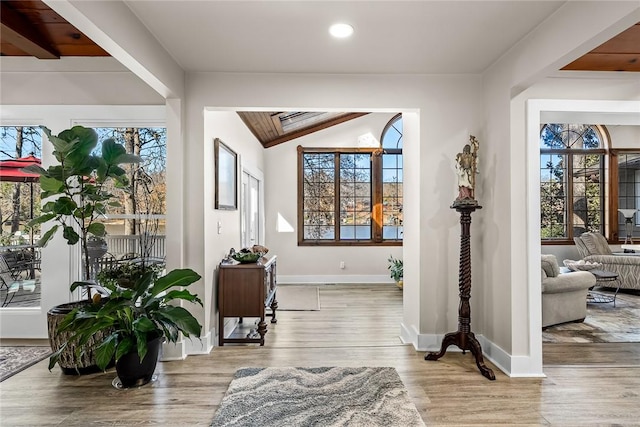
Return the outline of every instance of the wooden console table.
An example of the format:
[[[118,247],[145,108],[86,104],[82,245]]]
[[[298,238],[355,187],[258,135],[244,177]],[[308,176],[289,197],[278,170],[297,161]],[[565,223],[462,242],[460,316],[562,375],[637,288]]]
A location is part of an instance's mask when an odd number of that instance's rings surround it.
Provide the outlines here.
[[[257,263],[245,264],[232,264],[220,263],[218,273],[219,343],[220,347],[227,343],[259,343],[262,347],[264,344],[264,337],[267,331],[267,325],[265,321],[267,307],[271,308],[271,323],[277,323],[276,314],[277,307],[276,292],[277,285],[276,276],[276,255],[269,258],[263,257]],[[242,338],[224,338],[224,317],[238,317],[241,324],[244,317],[258,317],[257,334],[250,334]]]

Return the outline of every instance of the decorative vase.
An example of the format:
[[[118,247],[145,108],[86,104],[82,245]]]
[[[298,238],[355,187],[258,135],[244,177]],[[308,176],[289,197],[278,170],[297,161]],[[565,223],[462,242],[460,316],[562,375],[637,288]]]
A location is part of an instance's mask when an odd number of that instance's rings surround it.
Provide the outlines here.
[[[118,388],[124,388],[139,387],[144,385],[151,381],[157,364],[158,358],[163,340],[162,336],[150,340],[147,344],[147,353],[141,362],[136,348],[131,352],[124,355],[116,362],[116,370],[119,381]]]
[[[399,289],[403,289],[403,280],[401,279],[396,281],[396,284]]]

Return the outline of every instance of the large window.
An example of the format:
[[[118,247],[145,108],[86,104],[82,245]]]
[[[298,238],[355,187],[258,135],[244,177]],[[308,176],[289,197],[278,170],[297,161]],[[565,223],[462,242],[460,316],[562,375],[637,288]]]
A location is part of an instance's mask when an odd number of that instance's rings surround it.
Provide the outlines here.
[[[402,244],[402,120],[399,114],[389,122],[383,132],[380,147],[364,148],[299,148],[298,206],[299,245],[347,245]]]
[[[541,235],[543,240],[570,240],[586,231],[599,232],[604,234],[605,184],[605,151],[603,145],[603,134],[598,126],[575,124],[546,124],[542,126],[540,137],[541,209]]]

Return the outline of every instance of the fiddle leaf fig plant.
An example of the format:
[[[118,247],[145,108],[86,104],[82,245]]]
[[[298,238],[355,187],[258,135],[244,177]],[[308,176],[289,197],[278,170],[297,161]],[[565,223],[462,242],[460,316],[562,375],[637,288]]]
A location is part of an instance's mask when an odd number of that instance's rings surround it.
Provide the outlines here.
[[[83,259],[83,279],[88,281],[90,269],[87,243],[91,236],[104,237],[106,233],[104,224],[95,221],[105,214],[107,205],[118,206],[116,195],[106,189],[105,185],[112,180],[117,188],[125,188],[128,183],[126,172],[120,165],[141,162],[140,157],[126,152],[124,146],[111,139],[105,139],[102,143],[101,155],[93,153],[98,144],[98,136],[95,130],[81,126],[75,126],[56,135],[52,134],[48,128],[41,126],[54,148],[53,154],[59,163],[45,169],[35,164],[23,170],[40,175],[41,193],[42,199],[51,198],[41,209],[41,215],[30,222],[28,226],[53,222],[53,226],[43,234],[37,245],[45,246],[60,228],[65,239],[69,245],[81,244]]]

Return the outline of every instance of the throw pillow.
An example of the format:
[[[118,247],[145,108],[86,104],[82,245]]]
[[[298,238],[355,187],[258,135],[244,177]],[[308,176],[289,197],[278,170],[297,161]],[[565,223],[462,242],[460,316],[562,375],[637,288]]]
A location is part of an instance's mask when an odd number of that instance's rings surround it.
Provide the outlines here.
[[[560,270],[558,265],[556,256],[551,254],[541,254],[541,260],[542,268],[548,277],[556,277],[560,274]]]

